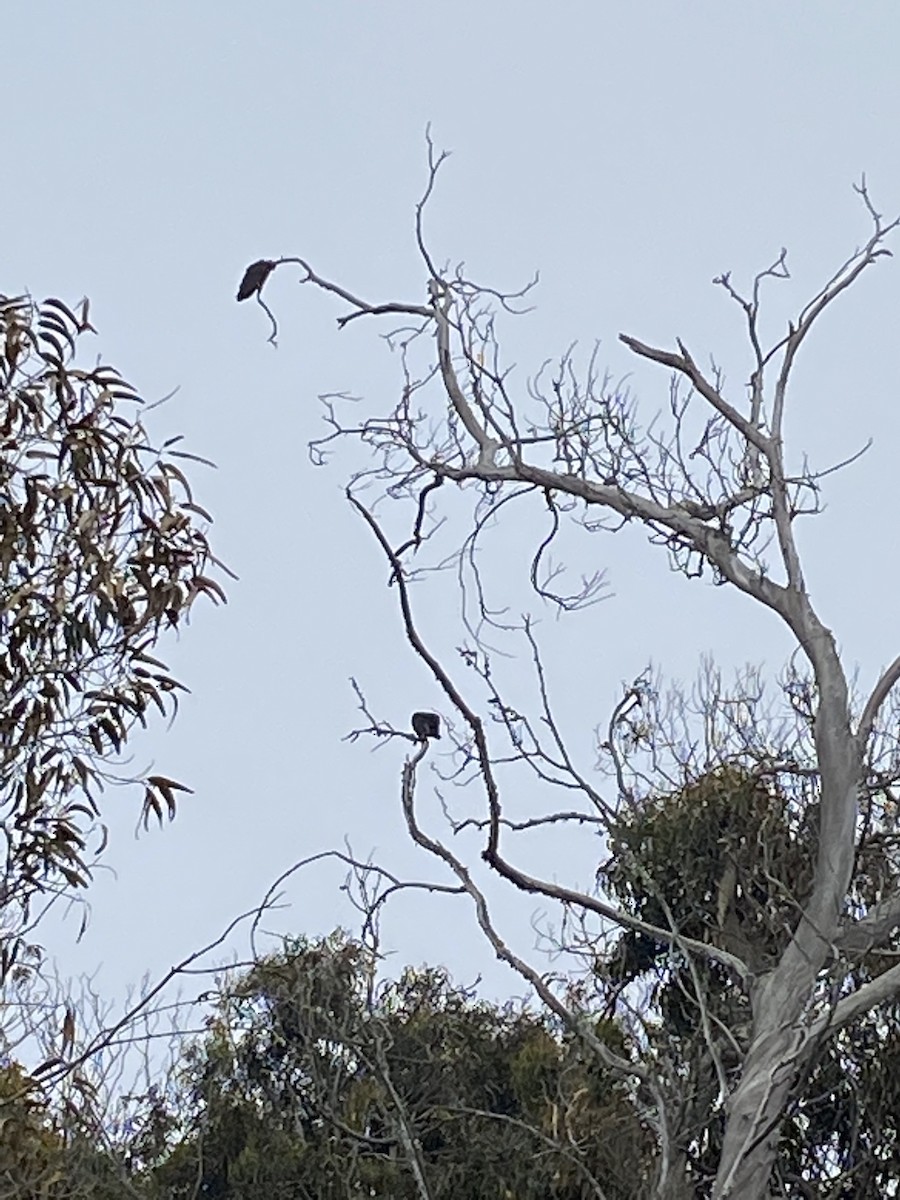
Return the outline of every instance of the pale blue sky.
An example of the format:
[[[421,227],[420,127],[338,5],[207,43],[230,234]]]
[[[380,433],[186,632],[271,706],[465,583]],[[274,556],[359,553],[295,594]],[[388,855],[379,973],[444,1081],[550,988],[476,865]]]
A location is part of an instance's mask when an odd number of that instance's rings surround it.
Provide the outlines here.
[[[614,372],[636,368],[614,339],[620,330],[661,345],[682,336],[700,361],[714,352],[736,382],[743,372],[739,313],[709,281],[726,268],[741,282],[788,246],[794,280],[772,296],[772,331],[869,232],[852,184],[866,171],[874,201],[890,214],[900,209],[900,8],[894,3],[549,3],[460,0],[452,5],[402,2],[95,2],[12,5],[5,12],[1,291],[90,298],[103,352],[150,400],[180,389],[152,418],[159,436],[180,432],[220,469],[194,473],[199,499],[215,513],[214,546],[239,575],[226,610],[203,608],[167,657],[192,690],[172,731],[157,728],[134,745],[136,756],[194,787],[173,827],[132,839],[140,798],[123,792],[106,798],[113,841],[92,895],[93,923],[79,948],[66,930],[47,930],[47,944],[67,972],[102,968],[96,982],[111,989],[163,968],[213,936],[295,859],[343,842],[402,872],[425,873],[403,838],[397,785],[401,746],[371,754],[340,739],[357,722],[348,675],[357,676],[378,712],[397,721],[439,699],[405,645],[379,554],[342,499],[342,464],[314,471],[305,444],[321,430],[318,393],[346,388],[381,408],[397,381],[374,324],[335,331],[336,307],[279,272],[267,292],[283,323],[277,352],[258,307],[233,302],[242,268],[257,257],[302,254],[321,272],[374,299],[420,299],[426,279],[412,240],[412,213],[425,179],[424,127],[452,152],[427,221],[437,259],[465,260],[475,279],[515,288],[539,268],[538,310],[508,330],[508,355],[525,375],[577,337],[588,347],[597,337]],[[817,603],[866,681],[898,649],[896,544],[900,270],[884,261],[828,316],[799,373],[788,433],[822,466],[877,438],[868,458],[828,487],[829,510],[804,536]],[[788,645],[770,617],[718,588],[681,585],[636,535],[583,545],[578,568],[609,567],[614,598],[565,624],[545,623],[559,656],[557,686],[583,766],[592,765],[591,732],[620,686],[651,659],[670,676],[690,679],[707,650],[727,666],[762,660],[775,672]],[[399,961],[444,961],[464,980],[485,968],[493,991],[520,990],[482,951],[466,906],[401,901],[384,929]],[[315,935],[350,919],[336,868],[320,866],[292,886],[282,928]],[[586,841],[545,870],[587,884],[598,848]],[[451,603],[424,601],[423,617],[437,641],[458,645]],[[500,918],[527,949],[533,908],[528,900],[498,905]],[[650,412],[665,402],[666,376],[640,366],[633,381]]]

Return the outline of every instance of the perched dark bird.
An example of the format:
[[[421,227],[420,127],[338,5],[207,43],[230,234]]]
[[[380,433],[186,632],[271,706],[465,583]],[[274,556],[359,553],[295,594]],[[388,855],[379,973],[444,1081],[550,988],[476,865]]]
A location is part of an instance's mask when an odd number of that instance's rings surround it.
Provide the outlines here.
[[[239,286],[236,299],[242,301],[258,293],[276,264],[273,260],[258,260],[247,267]]]
[[[413,730],[419,740],[424,741],[429,738],[440,739],[440,719],[438,715],[430,712],[416,712],[412,715],[411,722]]]

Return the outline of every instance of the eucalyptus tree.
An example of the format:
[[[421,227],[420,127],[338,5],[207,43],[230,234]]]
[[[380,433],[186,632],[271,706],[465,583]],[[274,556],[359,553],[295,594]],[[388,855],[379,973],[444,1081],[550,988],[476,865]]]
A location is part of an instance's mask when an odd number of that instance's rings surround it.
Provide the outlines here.
[[[174,817],[178,793],[190,789],[161,772],[134,773],[123,753],[153,713],[171,717],[183,686],[158,655],[165,631],[180,628],[200,595],[223,600],[220,567],[206,536],[211,517],[196,501],[184,467],[194,456],[182,450],[177,436],[156,447],[141,418],[141,394],[111,364],[96,356],[87,300],[72,308],[62,300],[0,295],[0,845],[0,988],[4,989],[3,1049],[35,1034],[55,1065],[51,1074],[66,1075],[80,1021],[72,1006],[54,1004],[49,1022],[41,1017],[44,1004],[16,1003],[16,987],[27,989],[42,959],[33,931],[49,904],[82,896],[106,844],[103,791],[111,785],[132,785],[144,819]]]
[[[589,1055],[549,1015],[534,1013],[521,1003],[492,1004],[457,986],[439,969],[405,970],[397,980],[375,981],[371,949],[340,934],[316,941],[297,940],[223,980],[208,1034],[185,1051],[178,1085],[160,1109],[146,1104],[135,1121],[131,1160],[141,1164],[130,1180],[148,1196],[189,1197],[198,1193],[255,1200],[278,1196],[340,1197],[357,1194],[442,1200],[462,1195],[477,1200],[507,1195],[538,1200],[630,1200],[640,1186],[641,1169],[652,1164],[649,1139],[624,1083]],[[612,1044],[621,1037],[609,1021],[603,1027]]]
[[[607,1068],[626,1080],[656,1139],[654,1196],[744,1197],[809,1194],[810,1175],[785,1148],[825,1047],[866,1028],[873,1037],[900,990],[900,966],[892,965],[900,916],[895,789],[900,779],[896,694],[900,657],[894,659],[867,696],[856,699],[835,638],[808,586],[796,533],[798,518],[820,514],[824,477],[786,447],[785,426],[798,359],[822,318],[883,257],[898,222],[883,219],[860,184],[868,236],[771,342],[763,332],[764,299],[788,274],[784,251],[743,290],[725,273],[717,281],[744,327],[749,365],[745,385],[730,387],[717,367],[705,368],[683,340],[662,347],[621,333],[626,352],[665,373],[666,404],[648,421],[636,396],[591,358],[583,367],[572,350],[522,384],[504,364],[499,330],[521,301],[442,267],[428,246],[423,225],[442,157],[431,154],[428,187],[416,213],[416,236],[428,287],[408,302],[363,297],[296,256],[265,260],[266,276],[255,294],[278,334],[265,280],[282,271],[342,303],[338,324],[390,321],[389,343],[399,365],[397,391],[386,408],[360,416],[333,393],[325,399],[326,434],[310,446],[316,463],[344,440],[368,455],[346,493],[382,551],[410,646],[443,694],[451,750],[445,759],[423,740],[400,768],[399,799],[411,839],[473,904],[475,922],[496,954],[528,980],[540,1002]],[[662,693],[646,673],[627,688],[597,735],[599,773],[582,765],[551,703],[553,664],[544,661],[535,622],[527,616],[516,629],[492,596],[490,535],[503,528],[515,543],[538,517],[546,524],[531,548],[529,575],[539,602],[566,614],[599,598],[603,560],[575,593],[565,593],[551,558],[571,522],[593,541],[639,526],[676,571],[736,590],[775,616],[796,647],[781,679],[766,681],[749,669],[731,689],[708,667],[693,693]],[[556,950],[586,972],[581,989],[514,950],[493,922],[484,891],[484,868],[532,905],[537,897],[560,912]],[[565,857],[536,873],[517,849],[532,830],[564,825],[603,836],[611,856],[591,889],[566,880]],[[419,618],[417,585],[461,589],[459,651],[455,659]],[[534,672],[536,698],[531,708],[510,685],[490,643],[517,633]],[[442,786],[443,821],[420,802],[426,758],[469,799],[464,819],[451,814]],[[852,1186],[865,1145],[845,1153],[825,1151],[818,1178],[822,1188]],[[616,1049],[597,1036],[588,1015],[600,1001],[629,1022],[630,1040]],[[355,735],[411,737],[375,715],[363,688],[357,687],[365,724]],[[662,971],[684,1009],[640,990],[652,967]],[[519,807],[523,771],[543,804],[540,816]],[[704,822],[704,861],[686,851],[685,831]],[[678,1035],[689,1009],[699,1041]],[[726,819],[715,795],[740,798]],[[668,828],[668,869],[658,855],[662,829]],[[459,833],[481,834],[476,853]]]

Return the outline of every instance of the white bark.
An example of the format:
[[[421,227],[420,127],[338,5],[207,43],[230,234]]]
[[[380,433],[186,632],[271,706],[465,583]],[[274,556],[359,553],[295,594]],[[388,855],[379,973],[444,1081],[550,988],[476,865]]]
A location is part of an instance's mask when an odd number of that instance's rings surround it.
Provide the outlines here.
[[[790,376],[798,351],[816,320],[885,251],[883,239],[898,224],[885,225],[873,210],[863,187],[860,191],[873,222],[873,234],[805,308],[780,341],[764,352],[757,329],[760,283],[787,275],[783,256],[756,279],[750,300],[739,297],[726,275],[719,281],[744,310],[754,364],[746,407],[725,398],[717,379],[705,376],[683,344],[664,351],[623,335],[622,341],[635,355],[669,369],[707,406],[711,421],[742,449],[743,463],[714,495],[698,495],[690,461],[675,440],[650,463],[624,424],[613,449],[604,443],[589,402],[582,396],[548,420],[546,436],[523,436],[503,376],[484,362],[484,334],[476,309],[484,294],[461,278],[441,279],[419,241],[432,278],[430,305],[370,304],[316,275],[302,259],[305,280],[341,298],[352,310],[342,323],[361,315],[403,314],[434,334],[436,351],[430,377],[439,380],[451,420],[445,442],[426,452],[415,436],[410,398],[420,386],[409,373],[402,400],[390,417],[353,431],[384,453],[405,454],[409,478],[462,484],[475,481],[490,489],[529,484],[552,504],[559,497],[646,527],[675,554],[695,555],[729,583],[779,616],[808,662],[815,684],[814,738],[820,791],[819,838],[811,890],[779,961],[763,974],[723,949],[639,921],[596,898],[520,871],[501,851],[501,806],[483,725],[415,631],[403,577],[404,565],[370,514],[366,514],[390,561],[411,643],[472,731],[472,759],[483,777],[487,810],[484,860],[511,885],[674,944],[687,954],[714,959],[744,985],[752,1002],[752,1031],[738,1080],[727,1100],[727,1126],[713,1194],[717,1200],[753,1200],[768,1196],[782,1118],[815,1042],[900,990],[900,967],[885,973],[824,1016],[815,1010],[816,990],[835,954],[861,953],[887,941],[900,924],[900,895],[888,896],[857,922],[844,916],[856,855],[857,803],[866,776],[865,751],[880,710],[900,677],[900,658],[882,675],[854,731],[847,680],[832,634],[821,622],[808,594],[793,528],[804,479],[790,479],[785,467],[782,428]],[[412,840],[451,869],[475,903],[478,921],[495,951],[528,979],[558,1015],[566,1015],[538,972],[511,954],[491,924],[483,898],[461,860],[418,827],[414,810],[415,762],[404,777],[404,808]],[[664,1097],[659,1095],[660,1162],[659,1197],[680,1194],[688,1187],[678,1147],[669,1145]],[[649,1086],[651,1074],[620,1059],[616,1066]],[[424,502],[422,498],[410,547],[419,543]],[[531,447],[550,447],[553,465],[549,466]],[[764,558],[766,534],[777,551],[774,563]]]

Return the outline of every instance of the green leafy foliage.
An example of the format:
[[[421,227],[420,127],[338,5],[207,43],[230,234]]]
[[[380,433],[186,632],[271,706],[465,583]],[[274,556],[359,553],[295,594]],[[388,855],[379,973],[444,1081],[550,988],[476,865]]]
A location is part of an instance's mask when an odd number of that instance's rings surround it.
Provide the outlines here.
[[[772,965],[787,943],[809,889],[817,846],[816,779],[787,776],[779,781],[733,765],[709,773],[678,791],[648,798],[617,826],[599,879],[629,912],[650,923],[723,948],[760,971]],[[787,1196],[828,1196],[834,1200],[889,1194],[900,1172],[900,1006],[891,1001],[823,1042],[809,1065],[796,1101],[784,1120],[778,1166]],[[634,930],[619,934],[610,951],[598,957],[594,971],[613,1012],[621,1004],[641,1003],[651,1037],[667,1061],[677,1062],[689,1086],[681,1085],[680,1124],[672,1131],[690,1166],[698,1196],[713,1176],[721,1150],[722,1116],[714,1053],[731,1081],[751,1034],[750,1000],[734,975],[717,962],[688,957],[676,946]],[[875,821],[860,848],[858,878],[867,904],[899,884],[894,840]],[[837,962],[820,999],[826,1007],[896,963],[896,952],[862,954],[842,968]]]
[[[63,1107],[55,1109],[49,1105],[36,1084],[18,1064],[10,1062],[0,1068],[0,1200],[120,1200],[123,1176],[115,1157],[102,1144],[96,1126],[88,1130]]]
[[[192,1050],[177,1117],[183,1133],[148,1174],[163,1195],[177,1197],[199,1194],[242,1200],[359,1195],[419,1197],[423,1183],[432,1198],[577,1198],[599,1195],[634,1198],[645,1193],[649,1143],[628,1092],[548,1022],[520,1005],[493,1006],[454,986],[441,970],[406,971],[399,981],[374,988],[369,955],[360,945],[336,936],[322,943],[297,942],[252,968],[227,991],[207,1038]],[[609,1028],[618,1050],[623,1036]]]
[[[91,331],[85,302],[79,317],[60,300],[0,296],[0,813],[4,842],[3,906],[8,918],[15,905],[22,920],[35,893],[85,887],[89,877],[88,833],[99,815],[97,795],[135,725],[145,725],[150,712],[171,713],[181,686],[154,652],[161,630],[181,625],[199,594],[223,600],[222,588],[210,574],[217,567],[204,531],[209,515],[195,502],[173,441],[155,450],[135,413],[140,397],[111,365],[83,365],[79,343]],[[157,774],[143,781],[145,816],[175,815],[175,793],[186,788]],[[21,961],[22,945],[15,937],[0,941],[0,981]]]
[[[683,935],[701,941],[712,941],[746,959],[756,969],[773,964],[789,939],[798,908],[808,894],[817,846],[815,803],[795,804],[789,794],[770,780],[733,766],[710,772],[679,791],[646,800],[611,830],[610,857],[599,873],[602,883],[634,915],[660,928],[677,928]],[[656,944],[642,935],[625,934],[619,945],[620,978],[629,979],[668,952],[668,945]]]

